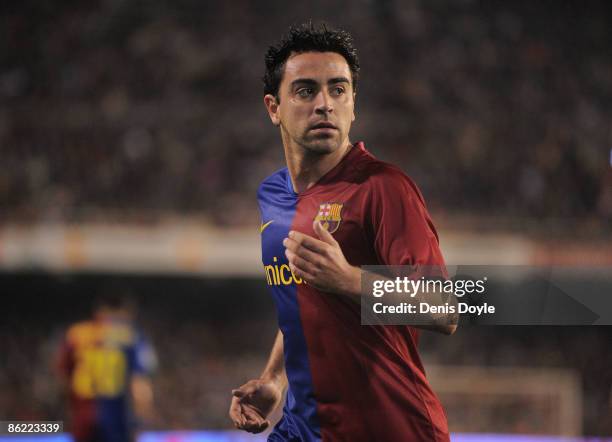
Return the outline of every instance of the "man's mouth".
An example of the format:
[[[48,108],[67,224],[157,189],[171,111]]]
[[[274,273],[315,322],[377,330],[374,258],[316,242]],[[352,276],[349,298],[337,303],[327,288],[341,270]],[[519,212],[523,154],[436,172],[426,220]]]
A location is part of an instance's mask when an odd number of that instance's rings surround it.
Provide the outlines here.
[[[311,126],[311,130],[326,129],[333,129],[337,130],[337,127],[331,123],[327,122],[321,122]]]

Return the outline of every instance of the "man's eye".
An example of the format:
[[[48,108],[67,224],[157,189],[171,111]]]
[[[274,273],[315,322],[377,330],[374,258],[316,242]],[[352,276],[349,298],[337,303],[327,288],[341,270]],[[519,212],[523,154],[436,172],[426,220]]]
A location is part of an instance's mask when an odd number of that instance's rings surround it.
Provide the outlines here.
[[[345,92],[343,87],[338,86],[333,89],[332,92],[335,95],[341,95]]]
[[[311,88],[302,88],[298,90],[297,93],[300,97],[305,98],[309,97],[313,93],[313,89]]]

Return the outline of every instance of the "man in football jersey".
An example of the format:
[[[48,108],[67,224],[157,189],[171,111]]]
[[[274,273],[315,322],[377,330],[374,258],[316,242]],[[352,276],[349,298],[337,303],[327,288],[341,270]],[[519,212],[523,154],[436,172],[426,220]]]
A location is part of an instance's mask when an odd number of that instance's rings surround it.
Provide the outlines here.
[[[58,357],[58,372],[68,394],[72,424],[71,432],[76,442],[128,442],[134,440],[135,417],[149,421],[154,416],[150,376],[156,365],[156,356],[150,343],[134,325],[130,307],[123,298],[111,294],[100,297],[92,320],[78,322],[68,329]],[[130,413],[133,405],[136,415]]]
[[[282,417],[269,436],[268,441],[449,441],[445,412],[429,385],[417,349],[419,330],[408,326],[362,326],[360,322],[361,265],[445,266],[436,233],[417,186],[398,168],[378,160],[367,151],[363,142],[353,143],[348,139],[354,111],[359,64],[349,33],[309,24],[291,28],[280,44],[270,47],[266,55],[264,102],[272,122],[280,130],[287,166],[264,180],[257,193],[261,214],[262,256],[266,278],[277,307],[279,330],[268,362],[261,376],[232,391],[230,416],[236,427],[256,434],[269,427],[268,415],[279,405],[284,388],[288,388]],[[426,327],[451,335],[456,326],[447,322]]]

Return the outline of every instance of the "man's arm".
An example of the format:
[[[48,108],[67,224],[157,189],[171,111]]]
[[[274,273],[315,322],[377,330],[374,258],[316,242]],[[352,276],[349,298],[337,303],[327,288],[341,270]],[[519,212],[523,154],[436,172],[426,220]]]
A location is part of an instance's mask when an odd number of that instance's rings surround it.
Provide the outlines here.
[[[287,385],[287,379],[284,366],[284,355],[283,336],[281,331],[279,330],[275,339],[268,362],[260,378],[264,380],[269,380],[275,382],[283,392]]]
[[[151,381],[148,376],[141,374],[136,374],[132,376],[130,387],[131,393],[136,414],[140,419],[149,423],[153,421],[155,417],[155,412],[153,402],[153,389]]]
[[[281,401],[283,392],[287,385],[287,380],[284,365],[284,357],[283,336],[280,329],[276,336],[266,367],[259,378],[250,380],[239,388],[232,391],[232,399],[229,412],[230,417],[236,427],[252,433],[259,433],[265,430],[271,424],[267,418],[277,407]]]

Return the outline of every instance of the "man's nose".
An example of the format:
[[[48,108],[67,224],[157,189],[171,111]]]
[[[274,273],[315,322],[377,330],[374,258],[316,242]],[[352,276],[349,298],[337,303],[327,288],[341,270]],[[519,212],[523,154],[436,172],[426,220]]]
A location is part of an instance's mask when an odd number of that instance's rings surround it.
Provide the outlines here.
[[[321,114],[325,114],[329,113],[333,111],[333,107],[331,98],[326,91],[320,91],[317,95],[315,103],[315,113]]]

